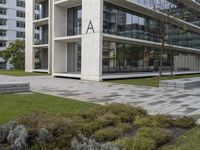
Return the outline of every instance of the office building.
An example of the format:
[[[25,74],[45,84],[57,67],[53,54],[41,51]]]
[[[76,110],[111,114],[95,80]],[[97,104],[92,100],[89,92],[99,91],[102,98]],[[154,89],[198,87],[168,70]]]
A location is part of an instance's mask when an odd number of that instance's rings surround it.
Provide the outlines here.
[[[29,0],[27,3],[27,16],[26,20],[27,24],[26,35],[26,71],[31,72],[47,72],[56,77],[68,77],[99,81],[106,79],[123,78],[139,76],[153,75],[158,74],[160,65],[160,55],[162,40],[161,26],[163,19],[167,19],[167,27],[164,46],[164,51],[162,55],[163,61],[163,70],[165,73],[170,72],[173,67],[174,74],[189,73],[200,73],[200,4],[198,0],[113,0]],[[34,14],[36,9],[40,12],[39,15]],[[35,34],[36,29],[40,32]]]
[[[17,39],[24,39],[25,37],[25,0],[0,0],[0,51],[5,49],[8,46],[10,42],[14,41]],[[1,57],[0,59],[0,69],[9,69],[13,66],[4,61]]]

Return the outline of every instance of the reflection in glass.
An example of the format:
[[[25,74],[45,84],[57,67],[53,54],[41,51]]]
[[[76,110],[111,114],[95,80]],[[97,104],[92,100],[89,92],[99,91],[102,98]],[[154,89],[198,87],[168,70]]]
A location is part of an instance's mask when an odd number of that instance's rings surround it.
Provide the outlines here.
[[[160,63],[159,59],[160,55],[159,50],[158,48],[147,47],[143,46],[138,46],[130,44],[120,43],[107,41],[103,41],[103,73],[118,73],[139,72],[158,72],[159,70]],[[173,51],[173,55],[171,55],[170,51],[167,49],[164,50],[163,59],[163,71],[167,71],[169,72],[172,67],[174,71],[198,71],[200,70],[199,66],[200,66],[200,54],[182,52],[178,51]]]

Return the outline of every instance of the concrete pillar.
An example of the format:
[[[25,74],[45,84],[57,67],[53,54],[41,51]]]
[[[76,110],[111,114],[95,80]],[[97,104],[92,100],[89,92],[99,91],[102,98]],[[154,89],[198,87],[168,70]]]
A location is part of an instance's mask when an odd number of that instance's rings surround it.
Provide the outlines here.
[[[26,49],[25,58],[25,70],[28,72],[32,72],[34,68],[34,54],[33,50],[34,34],[34,27],[33,23],[34,17],[34,0],[30,0],[26,1],[26,27],[25,32],[26,30],[26,35],[25,44],[26,42],[25,51]]]
[[[48,73],[51,74],[52,74],[52,36],[53,38],[52,33],[52,16],[53,18],[52,14],[53,4],[53,0],[49,0],[49,1],[48,5],[49,4],[48,8],[49,6],[48,13],[49,17],[48,15],[49,20],[48,23],[48,29],[49,27],[48,32],[48,45],[49,43],[48,48]]]
[[[83,80],[88,80],[101,81],[102,79],[102,41],[103,15],[103,0],[82,0],[82,68],[81,75]]]

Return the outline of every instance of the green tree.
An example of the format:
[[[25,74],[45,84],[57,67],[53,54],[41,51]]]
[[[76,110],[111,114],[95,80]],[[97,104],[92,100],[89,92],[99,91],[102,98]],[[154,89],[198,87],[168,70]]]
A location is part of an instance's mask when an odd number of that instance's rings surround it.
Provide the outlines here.
[[[25,68],[25,41],[23,40],[17,40],[15,41],[10,43],[8,47],[1,52],[0,56],[7,62],[8,62],[14,66],[14,69],[24,70]]]

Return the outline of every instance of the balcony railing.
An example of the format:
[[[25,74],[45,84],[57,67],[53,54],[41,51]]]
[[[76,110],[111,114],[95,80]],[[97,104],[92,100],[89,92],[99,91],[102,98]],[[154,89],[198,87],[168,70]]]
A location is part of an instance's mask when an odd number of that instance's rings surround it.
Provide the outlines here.
[[[37,45],[41,45],[48,44],[48,39],[44,39],[42,40],[35,40],[34,44]]]

